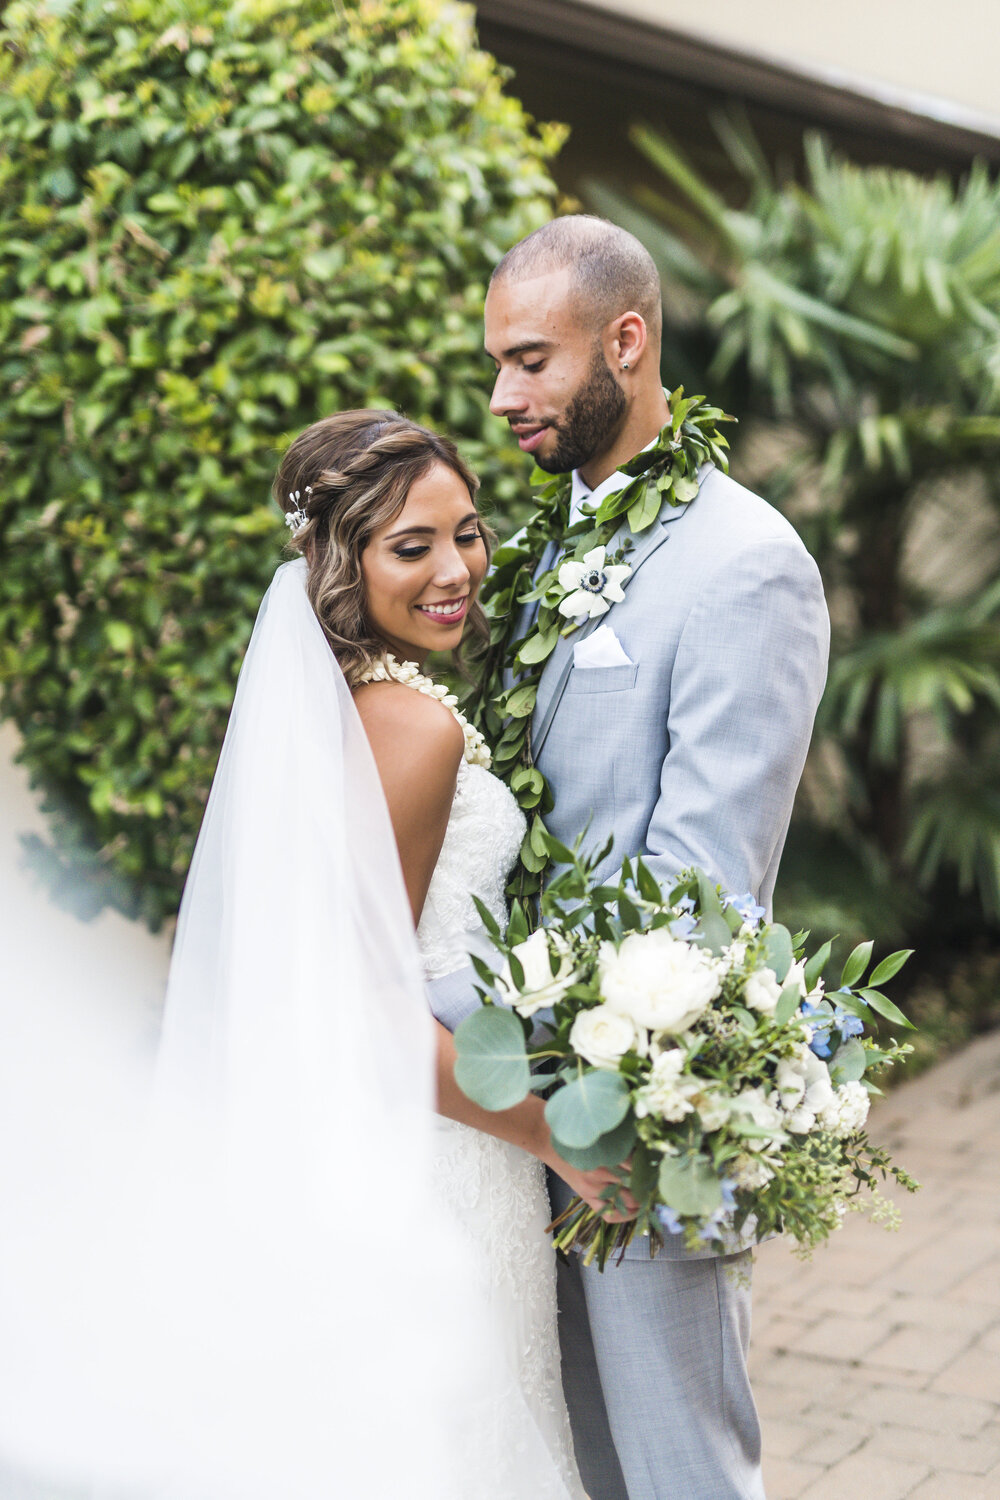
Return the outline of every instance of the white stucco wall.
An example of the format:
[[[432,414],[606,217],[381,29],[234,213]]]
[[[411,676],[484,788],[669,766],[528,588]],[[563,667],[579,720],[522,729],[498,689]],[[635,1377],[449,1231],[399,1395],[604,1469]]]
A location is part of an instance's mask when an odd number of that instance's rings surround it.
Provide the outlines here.
[[[107,910],[91,922],[84,922],[55,906],[33,876],[24,869],[19,835],[34,832],[47,835],[46,823],[23,769],[12,762],[18,738],[11,725],[0,726],[0,979],[6,1004],[17,1007],[19,994],[28,1008],[38,996],[79,996],[81,1011],[93,1006],[112,1013],[142,1049],[155,1037],[169,958],[170,934],[153,935],[142,925]]]
[[[795,68],[824,74],[833,83],[868,85],[865,91],[884,98],[902,94],[923,96],[926,113],[972,125],[969,115],[1000,124],[1000,8],[995,0],[955,0],[945,8],[935,0],[839,0],[834,6],[811,0],[716,0],[695,8],[682,0],[582,0],[598,9],[616,12]]]

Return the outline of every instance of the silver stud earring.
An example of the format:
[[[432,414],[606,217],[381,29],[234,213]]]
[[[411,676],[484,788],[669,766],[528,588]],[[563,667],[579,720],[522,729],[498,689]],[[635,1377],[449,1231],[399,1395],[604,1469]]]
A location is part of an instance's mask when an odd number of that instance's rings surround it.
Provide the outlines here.
[[[623,362],[622,367],[621,365],[622,370],[629,370],[629,362]]]

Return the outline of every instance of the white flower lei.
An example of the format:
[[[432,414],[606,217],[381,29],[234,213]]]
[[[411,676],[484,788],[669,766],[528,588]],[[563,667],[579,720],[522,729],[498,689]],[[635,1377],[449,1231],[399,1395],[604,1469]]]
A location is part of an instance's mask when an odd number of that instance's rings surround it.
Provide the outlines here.
[[[445,686],[422,673],[414,662],[399,662],[392,654],[386,653],[376,664],[360,675],[358,682],[397,681],[441,702],[451,713],[462,729],[465,740],[464,761],[490,770],[492,757],[484,735],[468,722],[457,706],[457,697],[449,692]]]

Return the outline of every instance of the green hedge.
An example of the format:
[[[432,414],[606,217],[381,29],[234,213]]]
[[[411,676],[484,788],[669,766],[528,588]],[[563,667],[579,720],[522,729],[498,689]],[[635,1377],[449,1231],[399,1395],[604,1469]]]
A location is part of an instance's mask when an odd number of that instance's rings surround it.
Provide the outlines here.
[[[9,150],[0,162],[0,418],[4,460],[0,496],[0,657],[4,712],[23,733],[23,759],[55,819],[54,873],[95,909],[109,901],[156,924],[176,907],[256,606],[285,541],[267,492],[280,449],[295,430],[333,409],[387,403],[460,436],[493,501],[509,500],[523,482],[523,463],[487,410],[490,377],[480,345],[484,281],[500,252],[551,214],[554,189],[547,171],[560,131],[534,128],[516,101],[503,95],[501,69],[476,47],[468,11],[423,0],[170,5],[139,0],[9,5],[0,35],[0,129]]]

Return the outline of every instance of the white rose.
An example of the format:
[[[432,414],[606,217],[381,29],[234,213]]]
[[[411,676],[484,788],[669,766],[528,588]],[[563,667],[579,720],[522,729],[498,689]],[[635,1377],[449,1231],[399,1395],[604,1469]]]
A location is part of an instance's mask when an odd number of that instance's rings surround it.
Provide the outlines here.
[[[674,938],[665,927],[643,933],[634,933],[626,937],[617,952],[611,943],[602,943],[599,954],[599,970],[602,992],[608,1004],[633,1020],[637,1026],[671,1034],[682,1032],[694,1023],[721,990],[717,962],[699,948]]]
[[[750,1008],[767,1015],[773,1014],[780,996],[781,990],[774,971],[768,967],[764,967],[750,974],[744,983],[743,999]]]
[[[569,1042],[576,1052],[595,1067],[615,1069],[623,1054],[640,1043],[635,1026],[631,1019],[604,1004],[593,1009],[582,1011],[576,1016],[569,1034]]]
[[[861,1129],[867,1119],[870,1105],[869,1093],[859,1081],[852,1081],[837,1088],[831,1101],[820,1110],[818,1117],[820,1126],[840,1139],[847,1138]]]
[[[505,964],[497,980],[497,987],[502,999],[525,1017],[529,1017],[539,1010],[554,1005],[560,1000],[577,977],[570,948],[560,934],[538,929],[525,940],[511,950],[520,964],[524,975],[524,994],[519,993],[512,976],[509,963]],[[549,953],[554,951],[559,956],[558,972],[553,976]]]

